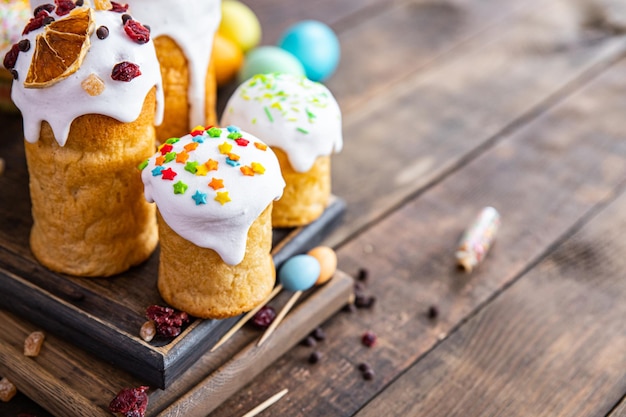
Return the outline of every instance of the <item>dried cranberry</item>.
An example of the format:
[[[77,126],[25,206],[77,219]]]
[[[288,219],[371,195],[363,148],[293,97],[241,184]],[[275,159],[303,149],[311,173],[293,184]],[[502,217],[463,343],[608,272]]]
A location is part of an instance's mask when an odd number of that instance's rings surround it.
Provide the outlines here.
[[[127,35],[134,41],[140,44],[146,44],[150,39],[150,31],[144,26],[136,20],[128,19],[124,24],[124,29]]]
[[[146,317],[154,322],[156,327],[156,331],[158,335],[168,337],[174,337],[179,335],[182,330],[182,326],[189,321],[189,317],[187,313],[181,311],[177,311],[172,308],[155,305],[149,306],[146,311]]]
[[[251,322],[257,327],[263,329],[268,327],[274,320],[276,316],[276,312],[274,308],[270,306],[263,306],[254,316]]]
[[[128,9],[128,4],[122,4],[115,2],[111,1],[112,8],[111,11],[121,13],[125,13]]]
[[[54,18],[51,16],[49,16],[46,10],[42,9],[35,16],[35,17],[30,19],[30,20],[24,29],[21,35],[25,35],[34,30],[36,30],[54,21]]]
[[[10,70],[14,68],[20,51],[19,49],[19,45],[18,44],[14,44],[11,48],[6,54],[4,58],[3,64],[6,69]]]
[[[54,11],[55,7],[53,4],[51,4],[47,3],[49,4],[44,4],[39,6],[35,8],[33,13],[35,17],[36,16],[43,10],[49,13],[51,13]]]
[[[55,0],[56,7],[56,11],[57,15],[62,16],[66,15],[67,14],[73,9],[77,6],[76,5],[72,0]]]
[[[144,417],[148,402],[148,396],[145,391],[146,391],[150,388],[146,386],[141,386],[137,388],[125,388],[121,390],[109,405],[109,410],[113,413],[120,413],[127,417]]]
[[[138,65],[125,61],[115,65],[112,71],[111,76],[112,79],[118,81],[128,82],[132,81],[135,77],[142,75]]]
[[[368,347],[372,347],[376,344],[377,339],[376,335],[371,331],[366,331],[362,336],[361,340],[362,344]]]

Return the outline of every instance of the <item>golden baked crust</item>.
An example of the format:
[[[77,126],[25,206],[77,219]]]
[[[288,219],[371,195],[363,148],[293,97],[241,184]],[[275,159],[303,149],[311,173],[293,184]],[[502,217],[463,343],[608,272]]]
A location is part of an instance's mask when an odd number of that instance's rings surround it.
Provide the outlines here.
[[[275,202],[272,214],[272,222],[274,227],[295,227],[309,224],[321,215],[329,203],[331,187],[330,164],[330,156],[319,156],[310,170],[304,173],[297,172],[292,167],[285,152],[275,146],[271,148],[277,156],[286,185],[281,199]]]
[[[213,250],[199,247],[175,233],[167,224],[159,213],[158,220],[160,237],[160,258],[158,284],[159,291],[164,300],[173,307],[186,312],[195,317],[220,319],[235,316],[252,309],[260,303],[269,295],[275,284],[275,270],[271,254],[272,229],[271,220],[272,203],[270,204],[251,226],[248,235],[245,255],[243,261],[234,267],[223,262],[219,255]]]
[[[161,143],[172,137],[177,137],[189,133],[189,104],[188,99],[189,71],[186,58],[181,48],[170,37],[163,35],[154,39],[158,60],[161,66],[161,71],[165,100],[163,124],[156,127],[157,133],[157,140]],[[214,64],[212,58],[206,76],[206,92],[205,110],[206,118],[205,122],[207,126],[216,124],[216,85]]]
[[[108,276],[116,274],[144,261],[155,249],[158,238],[154,206],[146,201],[143,195],[143,186],[138,165],[153,154],[155,149],[154,117],[156,105],[156,95],[154,87],[146,97],[140,116],[132,123],[123,123],[104,115],[85,115],[74,120],[65,147],[59,146],[48,123],[43,121],[39,140],[33,144],[26,142],[25,147],[30,180],[33,222],[30,239],[32,253],[43,265],[55,271],[82,276]]]

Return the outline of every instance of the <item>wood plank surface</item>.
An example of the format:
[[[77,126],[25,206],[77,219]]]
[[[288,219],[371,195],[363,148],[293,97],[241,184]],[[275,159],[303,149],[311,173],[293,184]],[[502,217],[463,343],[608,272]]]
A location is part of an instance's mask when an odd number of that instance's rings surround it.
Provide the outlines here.
[[[233,415],[259,402],[277,388],[289,388],[289,395],[271,410],[276,415],[352,415],[412,364],[498,294],[503,291],[567,236],[574,225],[587,221],[590,214],[616,197],[626,183],[626,143],[623,139],[626,82],[622,75],[626,69],[626,63],[622,62],[542,116],[508,134],[481,155],[340,248],[338,252],[342,270],[355,272],[360,268],[368,269],[371,277],[367,289],[379,297],[374,310],[336,316],[325,326],[328,337],[320,348],[326,358],[314,367],[305,362],[307,349],[301,348],[293,351],[216,411],[217,416]],[[488,261],[468,277],[455,268],[453,258],[457,239],[481,208],[487,205],[494,205],[502,213],[503,225]],[[360,335],[369,328],[378,334],[378,344],[371,350],[359,344]],[[377,373],[374,381],[364,381],[356,369],[359,362],[369,362]],[[425,316],[430,305],[438,306],[441,316],[433,322]]]
[[[347,114],[344,120],[345,145],[343,151],[333,157],[333,190],[347,201],[345,225],[334,232],[328,242],[336,246],[350,237],[354,232],[381,218],[405,200],[441,178],[490,146],[501,134],[541,112],[555,100],[575,89],[577,85],[624,53],[623,38],[606,38],[593,42],[589,42],[589,34],[579,27],[573,34],[563,19],[559,2],[542,2],[542,7],[519,10],[443,56],[425,70],[415,72]],[[404,36],[402,21],[409,12],[401,9],[389,13],[389,22],[373,21],[381,26],[369,32],[392,31],[398,39]],[[356,42],[374,35],[364,32],[354,38]],[[362,63],[347,72],[364,71]],[[385,56],[382,49],[390,47],[388,42],[380,45],[380,55]],[[410,54],[425,53],[418,48]],[[385,192],[362,192],[367,189]]]
[[[590,214],[591,220],[577,233],[569,238],[529,273],[522,276],[507,290],[475,315],[432,352],[428,353],[356,415],[362,417],[387,415],[462,416],[466,417],[491,415],[522,416],[605,416],[622,398],[626,390],[626,305],[623,301],[626,297],[626,242],[623,237],[626,226],[626,192],[606,208]]]

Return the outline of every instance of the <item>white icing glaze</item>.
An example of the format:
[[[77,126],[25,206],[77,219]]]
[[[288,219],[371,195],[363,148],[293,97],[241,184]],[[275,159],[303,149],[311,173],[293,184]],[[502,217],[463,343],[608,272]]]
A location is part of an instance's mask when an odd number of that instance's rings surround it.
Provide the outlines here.
[[[245,147],[228,137],[229,130],[215,128],[208,133],[221,131],[218,137],[212,137],[206,132],[199,136],[186,135],[175,143],[161,145],[158,152],[148,160],[142,171],[146,200],[156,203],[163,218],[176,233],[198,246],[211,249],[218,253],[224,262],[230,265],[239,264],[244,258],[248,230],[255,220],[272,201],[280,198],[285,185],[276,156],[269,147],[264,150],[258,148],[254,142],[262,143],[259,139],[242,131],[243,138],[249,141]],[[188,158],[178,163],[176,159],[166,162],[157,160],[172,151],[178,157],[192,143],[198,143],[196,150],[187,150]],[[260,163],[263,168],[252,176],[244,175],[241,167],[258,168],[254,163]],[[227,162],[228,152],[239,156],[239,166],[232,166]],[[231,201],[222,204],[214,198],[226,191]],[[182,195],[175,193],[175,185],[181,182],[188,186]],[[209,186],[214,178],[223,180],[223,188]],[[210,160],[217,161],[217,169],[211,171],[205,163]],[[162,170],[170,170],[177,174],[170,181]],[[194,172],[186,168],[195,163],[203,170]],[[198,203],[194,196],[200,200],[205,193],[205,202]],[[232,146],[230,150],[219,147],[224,144]],[[162,148],[171,145],[172,149]]]
[[[221,0],[187,0],[183,3],[178,3],[171,0],[123,0],[122,3],[128,3],[130,7],[129,12],[140,21],[150,26],[152,36],[156,38],[164,35],[172,38],[182,50],[187,59],[189,71],[189,80],[188,101],[190,105],[189,128],[205,124],[206,98],[205,92],[206,88],[205,82],[211,56],[214,35],[219,25],[221,18]]]
[[[229,100],[221,121],[223,127],[231,124],[239,126],[243,130],[248,131],[265,141],[268,145],[278,147],[286,153],[293,168],[299,172],[306,172],[311,168],[317,157],[329,155],[342,149],[341,113],[338,104],[328,89],[322,84],[288,74],[265,74],[255,76],[240,85]]]
[[[48,87],[42,88],[25,88],[23,82],[26,77],[35,49],[37,35],[44,32],[44,28],[37,29],[22,37],[30,40],[31,48],[26,52],[20,52],[15,68],[18,72],[20,78],[14,81],[12,91],[12,99],[22,113],[24,125],[24,134],[27,141],[33,143],[39,139],[41,124],[44,120],[49,123],[60,146],[65,145],[72,121],[77,117],[88,114],[98,114],[105,115],[126,123],[136,120],[140,113],[146,96],[153,87],[157,86],[157,99],[156,124],[160,124],[163,112],[163,95],[159,67],[153,43],[138,44],[129,38],[124,31],[120,13],[94,10],[95,27],[106,26],[109,30],[109,36],[102,40],[97,37],[95,29],[90,38],[91,45],[80,68],[68,77]],[[129,82],[116,81],[111,78],[111,73],[114,66],[123,61],[128,61],[138,65],[142,74]],[[104,92],[97,96],[90,96],[82,87],[80,83],[92,74],[98,76],[105,84]],[[53,13],[53,17],[57,20],[64,18]]]

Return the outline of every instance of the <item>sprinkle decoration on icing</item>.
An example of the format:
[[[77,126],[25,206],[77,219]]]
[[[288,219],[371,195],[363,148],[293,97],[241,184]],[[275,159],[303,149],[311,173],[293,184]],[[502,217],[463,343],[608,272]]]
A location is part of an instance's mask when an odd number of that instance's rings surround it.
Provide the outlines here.
[[[19,41],[21,37],[21,33],[26,23],[30,17],[30,11],[27,1],[13,1],[9,2],[5,1],[0,1],[0,52],[4,57],[4,54],[11,46]]]
[[[23,115],[25,140],[32,143],[38,141],[42,122],[47,120],[60,147],[65,145],[72,121],[80,116],[88,114],[101,114],[126,123],[136,120],[140,113],[146,96],[151,89],[156,86],[157,94],[156,125],[161,123],[163,112],[163,95],[160,70],[152,40],[140,43],[125,31],[121,12],[116,10],[117,3],[111,2],[113,10],[93,10],[95,28],[106,27],[108,35],[101,40],[95,29],[90,36],[89,49],[79,69],[68,77],[44,88],[28,88],[24,86],[23,80],[28,72],[36,48],[31,47],[26,51],[20,51],[12,69],[17,77],[13,84],[12,99]],[[58,21],[72,15],[73,11],[90,7],[86,2],[81,6],[69,7],[67,2],[58,1],[56,7],[47,2],[33,1],[30,6],[38,12],[27,26],[28,32],[23,35],[21,40],[28,40],[33,47],[36,43],[36,38],[46,30],[46,22]],[[44,23],[39,26],[39,19]]]
[[[233,124],[259,137],[269,145],[282,149],[287,155],[292,166],[296,171],[305,172],[311,168],[317,157],[341,151],[342,145],[341,113],[338,105],[329,90],[323,85],[305,78],[288,74],[258,74],[240,85],[229,100],[221,121],[223,125]]]
[[[157,153],[139,166],[145,187],[145,196],[148,201],[156,203],[163,218],[176,233],[198,246],[215,250],[227,264],[234,265],[240,263],[244,256],[248,230],[254,221],[272,201],[281,198],[285,184],[276,156],[257,138],[232,126],[226,129],[211,127],[205,128],[197,126],[185,137],[170,139],[158,147]],[[261,146],[247,146],[250,142]],[[164,157],[168,155],[173,155],[168,160]]]

